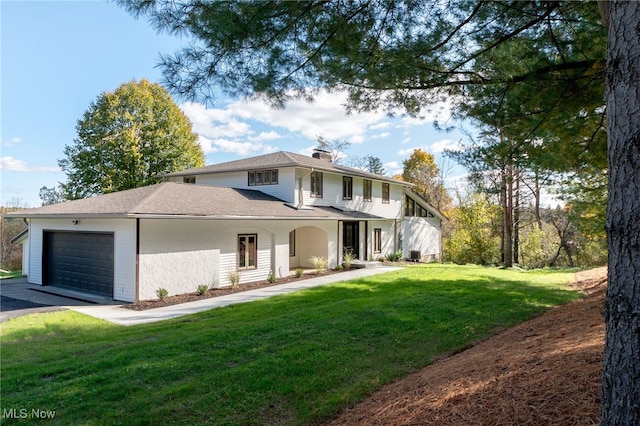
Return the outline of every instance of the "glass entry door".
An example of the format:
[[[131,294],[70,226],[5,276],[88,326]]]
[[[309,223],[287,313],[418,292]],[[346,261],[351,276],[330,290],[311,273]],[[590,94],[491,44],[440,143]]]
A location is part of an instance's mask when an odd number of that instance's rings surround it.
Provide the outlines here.
[[[343,222],[343,253],[352,253],[355,259],[359,259],[359,222],[356,221],[352,222]]]

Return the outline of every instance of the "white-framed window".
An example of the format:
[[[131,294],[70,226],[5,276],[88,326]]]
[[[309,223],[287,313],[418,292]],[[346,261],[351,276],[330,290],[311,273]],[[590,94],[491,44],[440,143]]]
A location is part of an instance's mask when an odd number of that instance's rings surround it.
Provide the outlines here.
[[[270,185],[274,185],[278,184],[278,169],[271,169],[269,170],[262,170],[252,171],[248,172],[248,186]]]
[[[238,269],[250,269],[257,268],[257,234],[240,234],[238,237]]]
[[[372,181],[368,179],[364,179],[363,182],[363,200],[366,202],[371,202],[372,200]]]
[[[323,198],[323,173],[315,171],[310,174],[310,196],[316,198]]]
[[[353,178],[348,176],[343,176],[343,199],[347,200],[351,200],[352,199],[353,191]]]
[[[383,182],[382,185],[382,203],[387,204],[389,203],[390,195],[390,184],[388,183]]]
[[[183,183],[190,184],[195,184],[196,182],[196,177],[194,176],[184,176],[183,179]]]
[[[374,228],[374,253],[381,253],[382,249],[382,229],[380,228]]]
[[[289,256],[293,258],[296,254],[296,247],[295,243],[296,237],[296,231],[294,230],[289,233]]]

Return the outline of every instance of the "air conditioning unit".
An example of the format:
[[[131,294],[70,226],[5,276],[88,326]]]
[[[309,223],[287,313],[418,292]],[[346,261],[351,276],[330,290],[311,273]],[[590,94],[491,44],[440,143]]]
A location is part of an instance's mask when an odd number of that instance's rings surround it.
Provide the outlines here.
[[[410,260],[413,262],[419,262],[421,259],[421,252],[416,250],[411,250],[410,253]]]

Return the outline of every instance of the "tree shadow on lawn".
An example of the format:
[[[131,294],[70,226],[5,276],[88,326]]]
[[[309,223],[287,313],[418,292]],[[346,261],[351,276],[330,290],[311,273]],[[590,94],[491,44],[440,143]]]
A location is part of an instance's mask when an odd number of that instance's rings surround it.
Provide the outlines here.
[[[488,282],[467,279],[449,280],[382,277],[378,276],[320,287],[240,305],[230,306],[158,323],[129,327],[115,326],[71,311],[31,320],[33,328],[3,327],[3,388],[6,406],[17,406],[26,401],[35,406],[61,407],[57,419],[79,421],[99,417],[107,421],[126,421],[125,415],[147,406],[156,408],[144,412],[146,421],[155,422],[177,420],[188,406],[191,421],[201,422],[211,418],[214,406],[218,422],[224,419],[250,424],[261,414],[260,421],[308,422],[310,418],[325,419],[389,381],[425,366],[435,359],[461,350],[498,331],[543,311],[549,306],[576,298],[574,291],[517,283],[517,292],[512,281],[493,278]],[[114,404],[122,409],[113,411]]]

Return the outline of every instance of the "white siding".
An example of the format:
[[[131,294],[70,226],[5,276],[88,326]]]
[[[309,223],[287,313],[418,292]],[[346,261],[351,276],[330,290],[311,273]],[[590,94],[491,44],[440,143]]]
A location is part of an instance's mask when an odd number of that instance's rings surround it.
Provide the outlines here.
[[[26,238],[22,244],[22,273],[27,276],[27,280],[29,280],[29,260],[30,252],[29,245],[30,239]]]
[[[306,174],[301,174],[298,171],[299,179],[302,175],[303,183],[303,195],[304,205],[331,206],[347,210],[366,212],[378,216],[386,218],[400,218],[402,214],[404,189],[402,185],[398,184],[390,183],[390,198],[389,203],[382,203],[382,181],[372,180],[372,201],[364,201],[363,194],[363,183],[364,179],[359,177],[353,177],[353,196],[351,200],[344,200],[343,196],[342,181],[343,175],[323,173],[323,198],[311,197],[310,188],[310,177]]]
[[[376,260],[383,258],[396,251],[395,236],[395,220],[388,220],[386,221],[370,221],[368,228],[369,232],[368,239],[368,249],[369,259]],[[381,228],[381,252],[378,253],[374,252],[374,232],[375,228]]]
[[[283,168],[278,170],[278,184],[272,185],[262,185],[248,186],[248,171],[196,175],[196,185],[213,186],[257,190],[291,203],[294,202],[294,194],[297,184],[294,176],[295,174],[294,168]],[[167,180],[180,183],[183,183],[183,176],[178,177],[173,177]]]
[[[409,258],[410,252],[415,250],[420,251],[423,260],[439,260],[441,253],[441,232],[439,220],[435,218],[413,217],[406,217],[402,223],[402,234],[401,232],[403,256]]]
[[[199,284],[230,286],[229,273],[237,271],[238,234],[256,234],[258,241],[257,268],[240,270],[240,284],[267,279],[269,272],[273,271],[277,278],[287,276],[291,267],[288,248],[288,233],[297,228],[302,241],[299,245],[301,259],[305,259],[306,252],[327,256],[332,267],[336,265],[336,221],[313,222],[319,226],[308,226],[311,222],[300,220],[199,220],[177,219],[141,219],[140,231],[139,286],[139,299],[157,299],[155,292],[160,287],[166,288],[171,295],[196,291]]]
[[[218,243],[214,229],[207,222],[191,220],[173,220],[145,219],[140,221],[139,288],[139,298],[143,300],[157,298],[156,290],[161,287],[167,289],[170,295],[192,292],[196,291],[198,285],[205,284],[213,287],[219,283],[219,271],[220,249],[216,247]]]
[[[71,219],[31,219],[29,234],[30,243],[29,268],[29,283],[43,285],[42,257],[43,253],[43,231],[66,231],[103,232],[114,233],[114,300],[131,302],[135,301],[136,265],[136,219],[80,219],[78,224],[74,225]]]

